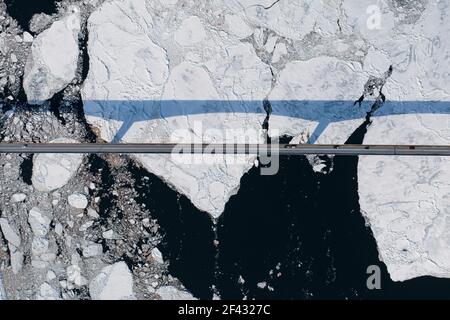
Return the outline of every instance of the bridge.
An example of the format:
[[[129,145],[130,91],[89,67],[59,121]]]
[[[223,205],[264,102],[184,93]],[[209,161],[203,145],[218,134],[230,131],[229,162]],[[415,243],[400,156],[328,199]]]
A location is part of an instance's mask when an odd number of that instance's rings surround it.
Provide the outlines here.
[[[294,156],[301,155],[341,155],[354,156],[365,155],[406,156],[450,156],[450,145],[363,145],[341,144],[328,145],[326,144],[134,144],[122,143],[118,144],[104,143],[0,143],[0,153],[14,153],[29,154],[48,153],[107,154],[227,154],[244,154]]]

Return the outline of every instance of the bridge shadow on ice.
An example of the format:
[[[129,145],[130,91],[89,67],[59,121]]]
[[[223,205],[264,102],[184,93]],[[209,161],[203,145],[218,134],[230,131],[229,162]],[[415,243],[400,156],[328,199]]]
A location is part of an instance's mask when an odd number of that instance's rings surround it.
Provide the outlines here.
[[[127,101],[117,100],[89,100],[83,102],[85,116],[118,121],[122,123],[113,140],[116,144],[122,139],[134,123],[159,119],[166,119],[174,117],[207,114],[255,114],[261,116],[261,125],[266,115],[279,116],[310,121],[317,123],[310,137],[310,143],[314,143],[331,123],[359,119],[364,122],[366,114],[371,108],[373,101],[364,101],[360,106],[353,101],[321,100],[273,100],[267,105],[260,101],[191,100],[131,100]],[[450,101],[386,101],[383,106],[374,113],[374,117],[393,115],[414,114],[450,114]]]

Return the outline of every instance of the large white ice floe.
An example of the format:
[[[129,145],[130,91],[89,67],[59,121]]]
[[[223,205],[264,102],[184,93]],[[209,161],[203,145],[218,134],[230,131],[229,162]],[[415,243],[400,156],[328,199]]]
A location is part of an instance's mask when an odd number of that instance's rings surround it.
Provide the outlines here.
[[[132,274],[125,262],[118,262],[102,269],[100,273],[89,283],[89,292],[93,300],[127,300],[134,299]]]
[[[34,104],[39,104],[49,99],[56,93],[63,89],[75,78],[79,53],[78,40],[78,35],[80,31],[80,14],[78,8],[72,7],[66,15],[59,20],[54,22],[50,27],[41,33],[34,39],[31,50],[26,63],[23,82],[23,86],[29,103]]]
[[[338,26],[336,22],[339,18],[339,1],[333,0],[324,2],[318,1],[307,2],[296,0],[275,1],[273,0],[235,0],[229,2],[228,6],[234,9],[240,8],[245,12],[245,16],[248,21],[253,24],[270,29],[282,36],[296,40],[300,40],[313,31],[318,31],[325,35],[335,33]]]
[[[53,153],[49,154],[39,154],[34,157],[32,176],[32,181],[33,185],[38,191],[49,192],[60,188],[67,184],[72,177],[76,174],[82,162],[83,156],[82,154],[60,154]],[[76,143],[76,140],[64,138],[57,138],[49,142],[52,143]]]
[[[368,77],[359,63],[345,61],[331,57],[319,57],[306,61],[297,61],[288,63],[280,75],[276,84],[269,97],[273,110],[270,120],[270,126],[279,130],[281,135],[296,136],[303,132],[309,135],[312,140],[319,143],[344,143],[352,132],[360,125],[365,113],[364,108],[355,108],[352,102],[357,98],[357,94],[362,92]]]
[[[450,160],[446,157],[366,157],[360,157],[358,169],[359,192],[361,208],[374,233],[382,259],[386,264],[392,279],[401,281],[424,275],[430,275],[440,277],[450,277],[450,235],[449,230],[450,204]],[[373,120],[364,141],[368,144],[429,144],[450,145],[450,74],[449,66],[450,48],[448,37],[450,30],[450,20],[448,2],[441,2],[439,7],[430,2],[418,21],[399,32],[387,30],[385,35],[374,39],[380,49],[391,57],[395,71],[384,87],[388,101]]]
[[[358,169],[360,204],[364,215],[370,224],[378,245],[381,258],[386,264],[392,279],[400,281],[423,275],[432,275],[442,277],[450,277],[450,221],[450,160],[446,157],[401,157],[365,156],[360,158]],[[450,144],[450,130],[448,123],[431,114],[414,115],[376,117],[367,134],[364,142],[370,144],[388,142],[394,144]]]

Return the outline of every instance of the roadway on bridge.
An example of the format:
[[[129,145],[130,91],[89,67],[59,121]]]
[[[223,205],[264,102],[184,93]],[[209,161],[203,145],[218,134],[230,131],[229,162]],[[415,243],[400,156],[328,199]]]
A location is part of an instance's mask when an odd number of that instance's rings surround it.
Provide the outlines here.
[[[293,145],[287,144],[211,144],[120,144],[97,143],[0,143],[0,153],[25,153],[29,154],[40,153],[88,153],[103,154],[107,153],[126,154],[169,154],[173,153],[196,154],[260,154],[298,155],[318,154],[321,155],[380,155],[437,156],[450,156],[450,145],[346,145],[340,144],[336,145],[304,144]]]

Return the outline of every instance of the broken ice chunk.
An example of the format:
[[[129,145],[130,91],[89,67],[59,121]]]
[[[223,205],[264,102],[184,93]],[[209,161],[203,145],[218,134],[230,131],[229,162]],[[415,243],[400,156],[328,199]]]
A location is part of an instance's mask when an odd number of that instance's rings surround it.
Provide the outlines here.
[[[79,53],[78,40],[78,35],[80,31],[80,14],[78,9],[74,9],[71,13],[60,20],[53,23],[48,29],[44,31],[35,38],[32,45],[31,52],[26,63],[24,74],[23,86],[30,104],[40,104],[49,99],[56,93],[63,89],[75,78]]]

